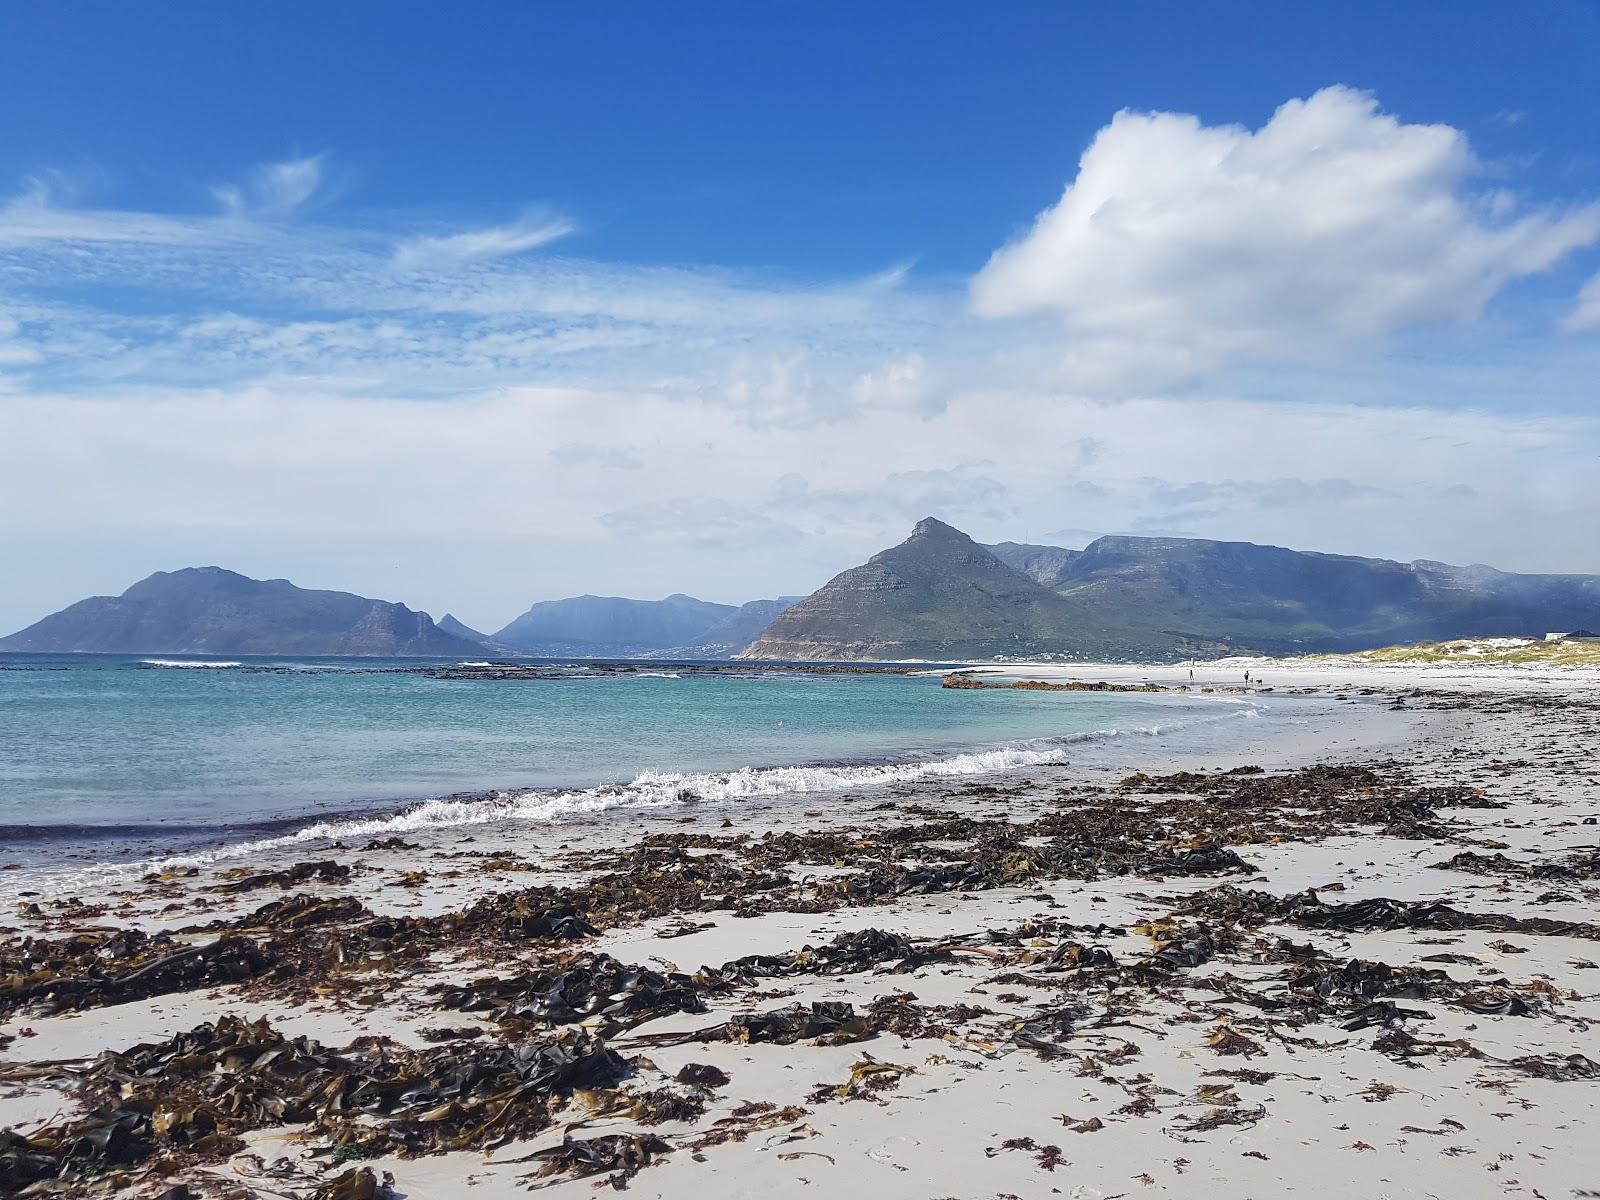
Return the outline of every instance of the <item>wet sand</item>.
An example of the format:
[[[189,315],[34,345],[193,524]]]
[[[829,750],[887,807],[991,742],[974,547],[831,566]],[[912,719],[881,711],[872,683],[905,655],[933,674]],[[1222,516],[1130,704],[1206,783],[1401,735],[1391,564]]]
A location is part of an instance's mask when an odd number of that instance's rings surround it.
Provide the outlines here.
[[[430,1197],[588,1194],[610,1180],[641,1196],[1537,1196],[1600,1188],[1600,1152],[1590,1134],[1600,1093],[1600,789],[1600,672],[1374,667],[1360,671],[1266,662],[1197,668],[1195,687],[1241,687],[1245,668],[1275,691],[1310,689],[1304,724],[1268,735],[1230,761],[1174,760],[1152,741],[1113,767],[1036,767],[981,778],[543,825],[481,826],[145,873],[6,880],[24,895],[0,942],[0,1123],[32,1139],[0,1155],[42,1194],[334,1196]],[[510,1048],[584,1055],[592,1074],[507,1095],[507,1074],[461,1072]],[[1004,667],[1006,677],[1187,685],[1187,668]],[[307,1037],[291,1050],[215,1056],[228,1017],[268,1020],[251,1044]],[[121,1105],[132,1135],[99,1152],[82,1137]],[[277,1092],[310,1107],[274,1115],[258,1098]],[[431,1104],[389,1086],[411,1071]]]

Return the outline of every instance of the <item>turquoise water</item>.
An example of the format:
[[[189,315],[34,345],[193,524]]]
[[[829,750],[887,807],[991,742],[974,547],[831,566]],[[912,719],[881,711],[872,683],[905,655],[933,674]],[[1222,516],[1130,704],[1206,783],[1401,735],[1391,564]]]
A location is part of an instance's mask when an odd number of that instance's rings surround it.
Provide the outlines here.
[[[1241,712],[1218,702],[1175,696],[947,690],[936,676],[791,674],[755,669],[745,676],[674,676],[670,665],[651,675],[528,681],[441,680],[397,669],[418,663],[340,659],[250,659],[215,667],[152,666],[150,656],[0,656],[0,838],[12,858],[114,840],[220,838],[284,826],[409,810],[414,825],[482,819],[482,805],[417,803],[462,792],[496,792],[499,809],[537,819],[610,808],[845,788],[926,774],[963,775],[1009,765],[1061,761],[1109,738],[1158,730],[1198,729]]]

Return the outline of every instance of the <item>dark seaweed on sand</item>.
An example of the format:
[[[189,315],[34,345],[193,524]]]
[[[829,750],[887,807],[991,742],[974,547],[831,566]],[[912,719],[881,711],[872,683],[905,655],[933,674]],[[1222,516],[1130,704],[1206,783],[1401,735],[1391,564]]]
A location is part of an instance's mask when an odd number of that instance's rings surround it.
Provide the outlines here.
[[[353,896],[322,894],[349,881],[351,868],[330,858],[224,881],[222,893],[284,892],[246,912],[173,934],[114,929],[0,942],[0,1015],[61,1013],[229,984],[252,1006],[403,986],[435,960],[450,961],[467,981],[420,991],[419,1003],[485,1023],[423,1026],[421,1050],[369,1037],[335,1049],[230,1015],[160,1041],[74,1063],[6,1063],[0,1079],[70,1085],[78,1110],[31,1133],[0,1132],[0,1191],[71,1197],[230,1156],[249,1131],[292,1125],[330,1161],[498,1147],[565,1123],[576,1095],[647,1127],[696,1120],[729,1077],[714,1064],[687,1064],[672,1078],[618,1051],[685,1044],[848,1044],[876,1038],[953,1039],[994,1054],[1035,1054],[1090,1078],[1129,1060],[1178,1013],[1219,1067],[1169,1126],[1186,1137],[1263,1118],[1231,1090],[1273,1078],[1247,1064],[1273,1042],[1304,1051],[1358,1044],[1409,1065],[1460,1057],[1500,1074],[1566,1082],[1595,1080],[1600,1067],[1580,1052],[1490,1057],[1465,1040],[1420,1036],[1439,1005],[1472,1015],[1534,1019],[1558,1011],[1555,988],[1481,976],[1469,982],[1437,967],[1333,956],[1289,938],[1376,930],[1473,931],[1600,939],[1596,924],[1377,898],[1340,905],[1309,891],[1287,896],[1221,884],[1162,901],[1169,914],[1128,929],[1051,918],[930,940],[870,927],[778,954],[753,954],[693,971],[626,963],[587,945],[600,931],[661,919],[692,931],[706,914],[820,913],[890,904],[896,897],[1035,888],[1063,879],[1224,877],[1251,874],[1250,846],[1376,830],[1393,837],[1474,843],[1457,810],[1498,806],[1475,788],[1418,786],[1393,763],[1368,766],[1131,777],[1115,787],[1078,787],[1037,818],[973,817],[904,805],[862,827],[765,833],[656,832],[620,848],[570,851],[557,862],[575,881],[496,893],[454,912],[422,917],[377,914]],[[533,1183],[606,1173],[617,1187],[672,1149],[668,1137],[630,1133],[565,1140],[534,1155]],[[748,1009],[683,1028],[685,1016],[790,994],[770,984],[858,975],[897,982],[866,1004],[822,1000]],[[915,971],[965,961],[991,971],[984,1005],[923,1005],[902,984]],[[1465,850],[1440,867],[1510,878],[1592,879],[1593,863],[1581,853],[1533,865]],[[755,1102],[678,1144],[698,1151],[805,1114]],[[354,1166],[318,1185],[326,1200],[382,1200],[387,1183],[369,1168]],[[1178,1104],[1156,1084],[1124,1077],[1129,1102],[1104,1120],[1146,1120]],[[818,1087],[822,1100],[869,1093],[901,1075],[877,1062],[849,1084]],[[1046,1170],[1062,1164],[1060,1148],[1015,1138],[1002,1148],[1029,1151]],[[1004,804],[1005,790],[974,783],[963,794]],[[1148,939],[1143,950],[1097,944],[1132,933]],[[1082,1134],[1105,1127],[1100,1117],[1062,1122]],[[635,1032],[664,1017],[677,1021],[675,1032]]]

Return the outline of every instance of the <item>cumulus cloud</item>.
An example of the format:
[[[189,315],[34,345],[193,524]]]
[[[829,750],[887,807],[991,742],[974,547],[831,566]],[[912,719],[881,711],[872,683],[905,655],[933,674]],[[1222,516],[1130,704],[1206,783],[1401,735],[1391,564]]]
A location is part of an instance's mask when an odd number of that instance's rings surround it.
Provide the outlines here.
[[[1205,125],[1194,115],[1122,111],[1096,136],[1058,203],[1040,215],[1027,233],[995,253],[971,283],[973,311],[991,319],[1047,313],[1066,326],[1065,372],[1098,387],[1129,380],[1137,387],[1196,374],[1233,359],[1297,357],[1421,323],[1472,320],[1507,283],[1542,271],[1576,248],[1600,241],[1600,205],[1523,212],[1510,192],[1474,190],[1483,173],[1464,134],[1450,126],[1406,124],[1379,110],[1375,97],[1344,87],[1328,87],[1303,100],[1287,101],[1261,129]]]
[[[937,394],[935,376],[923,354],[913,353],[896,357],[881,366],[858,377],[851,386],[851,396],[862,407],[895,407],[913,411],[932,411],[942,402]]]

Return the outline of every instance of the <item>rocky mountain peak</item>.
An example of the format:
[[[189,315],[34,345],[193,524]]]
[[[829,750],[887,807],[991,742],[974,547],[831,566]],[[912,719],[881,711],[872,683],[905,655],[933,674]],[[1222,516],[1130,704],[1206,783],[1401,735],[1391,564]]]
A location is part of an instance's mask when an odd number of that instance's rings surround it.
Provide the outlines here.
[[[930,515],[918,521],[913,528],[908,541],[943,539],[951,539],[963,542],[970,542],[968,535]]]

